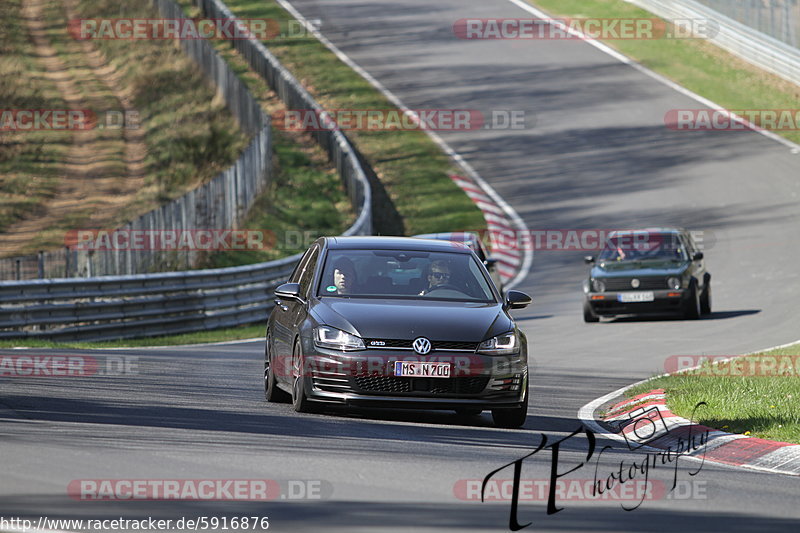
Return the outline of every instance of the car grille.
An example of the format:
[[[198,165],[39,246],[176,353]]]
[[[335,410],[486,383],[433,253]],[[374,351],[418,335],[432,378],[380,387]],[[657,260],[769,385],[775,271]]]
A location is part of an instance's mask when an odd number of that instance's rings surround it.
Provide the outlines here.
[[[413,340],[397,339],[365,339],[365,344],[368,349],[402,349],[413,350],[412,345]],[[472,342],[450,341],[432,341],[432,351],[468,351],[473,352],[477,349],[478,343]],[[382,345],[372,345],[373,342],[380,342],[385,343]]]
[[[324,372],[318,372],[320,371],[314,373],[312,379],[315,388],[323,391],[339,393],[351,392],[351,386],[347,377],[344,373]]]
[[[414,378],[389,376],[354,377],[356,383],[360,389],[370,392],[393,393],[401,393],[424,392],[435,394],[478,394],[484,390],[488,382],[489,377],[449,378],[445,379],[439,378]]]
[[[636,277],[640,283],[639,287],[634,288],[631,284],[633,277],[615,277],[611,278],[600,278],[606,284],[606,291],[644,290],[659,290],[668,288],[665,277]]]

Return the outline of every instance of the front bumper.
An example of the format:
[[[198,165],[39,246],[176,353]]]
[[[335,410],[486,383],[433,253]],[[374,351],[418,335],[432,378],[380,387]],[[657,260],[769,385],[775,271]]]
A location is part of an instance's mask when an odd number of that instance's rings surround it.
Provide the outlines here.
[[[653,300],[645,302],[621,302],[619,297],[627,291],[615,291],[599,293],[593,292],[585,293],[586,300],[595,314],[602,316],[660,314],[680,314],[684,308],[686,302],[691,295],[689,290],[685,289],[663,290],[645,291],[653,293]]]
[[[516,407],[522,404],[528,384],[527,356],[521,353],[508,356],[486,356],[468,352],[435,352],[422,356],[409,351],[371,349],[355,352],[343,352],[316,348],[303,356],[303,377],[306,381],[306,394],[310,400],[356,406],[437,409],[478,408],[484,409]],[[420,377],[402,377],[394,375],[395,361],[415,361],[448,362],[451,366],[451,378]]]

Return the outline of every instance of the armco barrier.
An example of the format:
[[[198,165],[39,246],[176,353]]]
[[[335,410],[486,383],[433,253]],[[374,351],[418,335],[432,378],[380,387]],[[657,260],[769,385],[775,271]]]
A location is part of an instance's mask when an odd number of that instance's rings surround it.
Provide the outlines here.
[[[272,289],[288,278],[300,254],[280,260],[231,268],[133,275],[0,282],[0,339],[29,338],[93,341],[173,334],[246,324],[264,320],[273,305]],[[340,131],[316,132],[315,138],[328,153],[345,185],[352,203],[358,214],[355,222],[343,235],[370,235],[372,226],[371,193],[365,174],[353,149]],[[289,108],[321,109],[314,99],[259,41],[240,40],[234,44],[251,65],[267,81]],[[233,17],[221,2],[200,0],[206,16],[218,18]],[[162,4],[172,0],[157,0]]]
[[[719,33],[708,41],[763,69],[780,76],[800,86],[800,49],[759,31],[693,0],[625,0],[668,20],[683,19],[703,19],[716,21],[719,25]]]

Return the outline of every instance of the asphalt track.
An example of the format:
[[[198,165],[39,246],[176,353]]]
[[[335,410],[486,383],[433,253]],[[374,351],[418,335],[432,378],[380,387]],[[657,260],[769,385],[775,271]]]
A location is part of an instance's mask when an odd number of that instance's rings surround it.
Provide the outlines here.
[[[453,493],[458,480],[483,478],[487,473],[534,450],[543,432],[553,441],[577,429],[576,411],[590,400],[661,370],[669,355],[741,353],[796,340],[800,280],[797,268],[800,251],[800,155],[757,133],[690,133],[669,131],[662,122],[667,109],[701,107],[691,99],[580,41],[466,41],[453,38],[452,22],[464,17],[527,17],[525,11],[505,0],[308,1],[292,2],[306,17],[321,19],[323,33],[412,108],[521,109],[536,120],[526,130],[453,132],[441,134],[520,215],[530,229],[607,228],[668,224],[715,232],[716,243],[706,252],[714,286],[714,314],[701,320],[623,320],[591,325],[582,323],[580,283],[586,271],[579,252],[537,251],[531,274],[517,287],[534,295],[534,305],[515,313],[529,338],[532,361],[532,412],[523,430],[494,430],[488,414],[464,422],[447,413],[371,412],[297,415],[286,405],[265,405],[262,394],[262,343],[108,352],[139,358],[136,374],[59,379],[2,379],[0,422],[0,516],[99,518],[266,515],[275,531],[507,531],[509,504],[459,500]],[[545,503],[522,502],[519,521],[538,531],[796,531],[799,517],[800,479],[705,464],[697,476],[688,475],[698,464],[682,462],[677,479],[699,484],[691,497],[645,501],[639,509],[626,513],[617,502],[559,501],[560,512],[547,516]],[[74,501],[66,493],[72,479],[319,479],[328,490],[319,500],[257,502]],[[559,470],[567,471],[585,459],[588,441],[579,435],[562,444]],[[612,444],[600,464],[601,475],[639,457],[602,438],[597,444]],[[548,479],[551,454],[546,449],[523,463],[522,478]],[[592,480],[594,461],[568,477]],[[650,474],[671,486],[673,471],[663,469]]]

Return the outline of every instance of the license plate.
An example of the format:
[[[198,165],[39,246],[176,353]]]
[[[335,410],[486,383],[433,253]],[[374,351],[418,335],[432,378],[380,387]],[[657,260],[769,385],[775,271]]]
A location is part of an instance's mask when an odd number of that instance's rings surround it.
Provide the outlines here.
[[[654,301],[654,293],[651,291],[647,291],[645,292],[625,292],[617,294],[617,298],[619,302],[627,303],[638,302],[649,302]]]
[[[395,361],[395,376],[406,377],[419,377],[442,378],[450,378],[451,367],[450,363],[444,362],[431,362]]]

